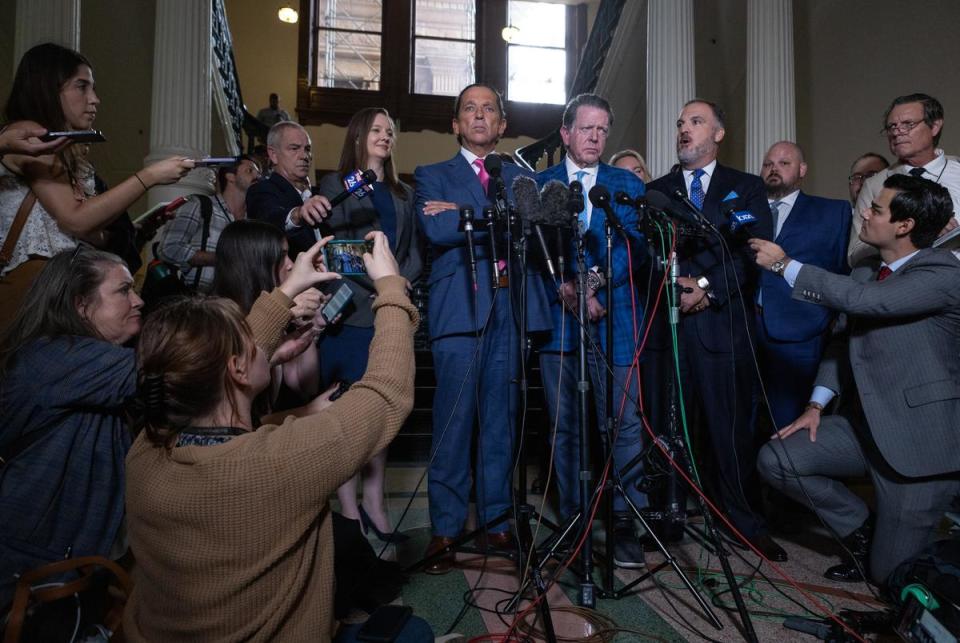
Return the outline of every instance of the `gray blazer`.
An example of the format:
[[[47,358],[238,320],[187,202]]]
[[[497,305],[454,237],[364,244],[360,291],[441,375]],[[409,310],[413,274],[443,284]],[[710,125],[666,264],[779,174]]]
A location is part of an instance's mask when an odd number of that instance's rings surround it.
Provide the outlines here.
[[[882,455],[896,472],[912,478],[960,471],[960,261],[950,251],[923,249],[883,282],[875,281],[876,265],[857,268],[849,277],[837,275],[807,264],[799,272],[792,297],[828,306],[847,314],[848,359],[835,349],[826,351],[815,383],[841,393],[847,372],[855,384],[871,434]]]
[[[396,216],[396,246],[392,250],[398,262],[400,272],[413,286],[422,273],[423,241],[415,214],[413,189],[403,182],[399,183],[407,199],[400,199],[396,194],[392,195]],[[321,226],[321,232],[324,236],[333,235],[338,239],[362,239],[369,231],[381,229],[379,217],[369,196],[361,200],[351,197],[333,209],[331,215]],[[353,291],[353,309],[341,322],[352,326],[371,327],[375,318],[370,307],[375,290],[370,279],[364,276],[343,277]],[[344,190],[343,183],[336,172],[323,176],[318,187],[319,193],[331,199]]]

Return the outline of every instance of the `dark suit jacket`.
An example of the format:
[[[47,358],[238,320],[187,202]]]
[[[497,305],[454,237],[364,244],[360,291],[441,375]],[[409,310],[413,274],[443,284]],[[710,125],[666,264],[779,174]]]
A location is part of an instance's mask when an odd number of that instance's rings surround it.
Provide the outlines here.
[[[287,216],[290,210],[303,204],[302,196],[289,181],[277,173],[273,173],[265,180],[258,181],[248,189],[246,197],[247,213],[248,218],[268,222],[284,231]],[[316,236],[310,227],[304,226],[287,232],[291,258],[316,244]]]
[[[415,215],[413,189],[405,183],[400,183],[405,199],[391,193],[396,215],[396,247],[391,248],[398,263],[401,275],[413,285],[419,279],[422,269],[422,238]],[[351,196],[333,209],[330,216],[321,226],[322,236],[332,235],[341,240],[363,239],[368,232],[382,229],[379,216],[373,204],[372,197],[368,195],[363,200]],[[372,281],[366,276],[345,276],[344,280],[353,290],[353,310],[342,322],[348,325],[369,327],[373,325],[374,317],[371,307],[371,297],[376,294]],[[329,173],[322,178],[318,186],[319,194],[332,198],[343,191],[344,187],[339,173]]]
[[[636,287],[631,299],[630,284],[631,273],[643,264],[646,258],[646,249],[643,236],[639,230],[636,210],[632,206],[613,205],[631,241],[629,256],[622,237],[615,233],[613,239],[613,269],[614,307],[611,311],[606,301],[606,290],[602,289],[597,295],[598,301],[608,309],[608,314],[600,320],[598,331],[603,350],[609,353],[606,343],[606,325],[608,318],[614,319],[614,364],[628,367],[632,362],[636,344],[634,329],[641,333],[643,324],[642,300]],[[577,350],[579,343],[579,328],[572,314],[564,312],[564,308],[556,298],[556,286],[550,283],[549,275],[544,273],[548,292],[554,296],[552,310],[554,331],[551,339],[541,350],[567,352]],[[605,214],[600,208],[593,208],[585,243],[585,267],[598,266],[604,271],[607,263],[606,252]],[[597,174],[597,184],[606,186],[612,196],[622,190],[634,198],[644,195],[644,184],[631,172],[600,163]],[[566,165],[563,161],[537,174],[537,181],[541,187],[553,179],[569,184]],[[567,250],[567,273],[564,280],[576,278],[576,258],[575,249]],[[641,280],[638,274],[634,280],[634,285],[639,286]],[[559,337],[561,325],[564,329],[564,337]],[[567,315],[566,323],[561,324],[563,314]],[[633,302],[638,306],[634,315]]]
[[[694,324],[701,347],[716,353],[738,352],[745,354],[749,352],[748,337],[744,329],[752,322],[753,312],[744,320],[741,310],[741,292],[748,311],[752,311],[759,274],[745,238],[749,236],[772,240],[772,220],[761,178],[716,164],[703,205],[703,215],[721,231],[733,257],[725,256],[722,245],[715,235],[709,234],[704,238],[682,241],[678,246],[680,276],[705,276],[710,282],[716,301],[704,311],[685,317],[683,324]],[[730,219],[721,212],[720,205],[732,191],[738,195],[738,210],[749,210],[757,220],[745,231],[730,232]],[[672,196],[676,189],[686,193],[686,186],[681,170],[666,175],[650,183],[646,188]],[[662,324],[657,324],[660,328],[652,344],[658,347],[666,345]]]
[[[960,261],[950,251],[923,249],[884,281],[875,281],[875,270],[866,266],[856,268],[849,277],[832,274],[814,266],[802,266],[793,289],[793,298],[826,306],[848,313],[847,334],[836,336],[822,359],[816,383],[843,394],[843,382],[852,376],[872,438],[886,462],[900,474],[911,477],[928,476],[960,471],[960,332]],[[849,351],[832,350],[845,339],[849,342]]]
[[[428,166],[420,166],[415,170],[416,206],[421,228],[431,245],[432,261],[429,279],[429,330],[431,339],[453,334],[473,333],[483,326],[492,302],[492,272],[488,249],[488,234],[484,231],[475,232],[478,279],[479,288],[475,294],[472,289],[465,235],[458,228],[460,221],[459,210],[450,210],[431,216],[423,215],[425,201],[443,201],[472,206],[478,219],[489,202],[474,171],[459,151],[452,159]],[[526,321],[528,331],[550,330],[549,300],[538,271],[532,268],[528,271]],[[504,163],[502,173],[509,197],[512,201],[512,181],[521,174],[533,177],[531,173],[513,164]],[[515,290],[519,280],[513,279],[510,288]],[[506,258],[506,251],[500,251],[500,259]],[[483,230],[483,225],[478,223],[477,230]]]
[[[801,191],[775,242],[782,247],[788,256],[803,263],[818,266],[832,273],[845,274],[849,272],[846,259],[847,242],[851,224],[851,212],[848,202],[807,195]],[[826,331],[835,314],[831,309],[791,298],[791,289],[784,279],[768,271],[762,271],[760,278],[763,310],[762,319],[767,335],[779,341],[798,342],[811,340]]]

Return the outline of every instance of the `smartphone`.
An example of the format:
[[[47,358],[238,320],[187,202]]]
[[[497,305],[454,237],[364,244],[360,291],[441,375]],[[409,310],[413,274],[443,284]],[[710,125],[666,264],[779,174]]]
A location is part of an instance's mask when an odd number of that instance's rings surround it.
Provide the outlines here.
[[[106,139],[100,130],[85,130],[81,131],[62,131],[48,132],[39,138],[41,141],[46,142],[63,137],[78,143],[93,143],[106,142]]]
[[[361,627],[357,634],[357,640],[381,643],[389,643],[395,640],[411,616],[413,611],[412,607],[399,605],[384,605],[376,610]]]
[[[357,275],[366,274],[366,268],[362,258],[363,254],[373,250],[373,242],[365,240],[336,240],[330,242],[323,248],[324,262],[328,270],[345,275]]]
[[[344,309],[352,300],[352,290],[349,285],[345,284],[341,284],[330,300],[325,304],[321,310],[321,314],[327,323],[331,323]]]
[[[194,159],[195,167],[226,167],[238,165],[238,161],[237,157],[207,157],[199,159]]]
[[[338,383],[336,390],[330,395],[329,399],[331,402],[335,401],[340,398],[343,394],[349,390],[351,384],[348,380],[343,380]]]

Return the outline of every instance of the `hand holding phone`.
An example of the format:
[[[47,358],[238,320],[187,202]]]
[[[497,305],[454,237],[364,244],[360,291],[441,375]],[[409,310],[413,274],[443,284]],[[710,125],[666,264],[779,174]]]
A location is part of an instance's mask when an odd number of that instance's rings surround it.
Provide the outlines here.
[[[229,167],[238,165],[238,157],[206,157],[199,159],[194,159],[194,167]]]
[[[363,254],[373,252],[373,242],[364,240],[335,240],[328,243],[324,248],[324,262],[328,270],[345,275],[359,275],[366,274],[366,267],[363,260]]]

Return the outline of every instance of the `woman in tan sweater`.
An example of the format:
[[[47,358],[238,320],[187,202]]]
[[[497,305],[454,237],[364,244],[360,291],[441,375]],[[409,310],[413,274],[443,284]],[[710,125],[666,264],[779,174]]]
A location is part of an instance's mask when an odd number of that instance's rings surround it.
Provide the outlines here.
[[[135,589],[125,612],[124,627],[128,640],[279,641],[327,641],[335,630],[332,608],[334,590],[333,545],[328,496],[392,440],[412,408],[414,371],[413,335],[419,319],[383,234],[374,232],[374,251],[363,258],[377,291],[375,331],[367,374],[336,402],[316,402],[255,428],[250,415],[250,403],[269,381],[267,361],[290,317],[291,296],[325,277],[311,269],[321,243],[299,257],[290,278],[273,293],[260,295],[246,323],[237,305],[221,299],[189,300],[162,309],[145,324],[139,350],[141,377],[148,409],[144,432],[136,440],[127,459],[127,505],[130,542],[137,560]]]

